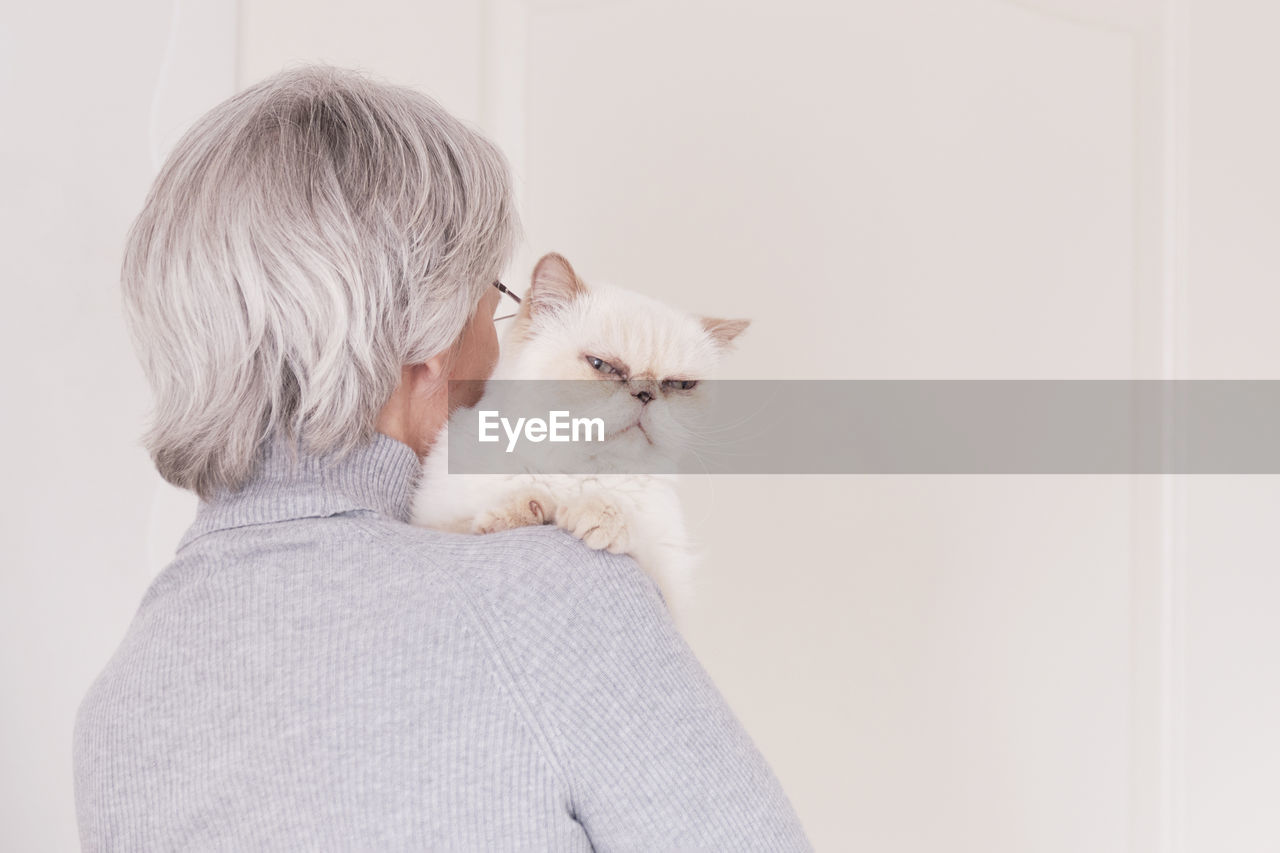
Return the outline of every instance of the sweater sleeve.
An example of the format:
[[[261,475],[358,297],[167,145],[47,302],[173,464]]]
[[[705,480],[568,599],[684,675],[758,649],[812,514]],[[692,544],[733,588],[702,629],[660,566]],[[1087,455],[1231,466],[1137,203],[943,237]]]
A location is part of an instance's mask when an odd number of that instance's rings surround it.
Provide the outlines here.
[[[673,623],[656,585],[631,558],[592,550],[558,531],[559,542],[530,568],[538,577],[528,577],[519,625],[507,613],[504,642],[510,646],[512,668],[571,792],[571,809],[598,851],[682,849],[795,851],[812,849],[779,781]]]

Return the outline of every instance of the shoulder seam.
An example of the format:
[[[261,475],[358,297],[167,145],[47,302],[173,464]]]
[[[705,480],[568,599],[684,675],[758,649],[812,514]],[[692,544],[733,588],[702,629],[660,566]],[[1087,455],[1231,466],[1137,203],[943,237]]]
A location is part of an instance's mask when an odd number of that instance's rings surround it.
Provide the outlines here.
[[[520,689],[514,669],[503,652],[495,631],[483,614],[481,607],[460,582],[447,571],[437,572],[454,591],[463,604],[486,645],[489,656],[517,712],[532,735],[544,761],[548,764],[568,793],[571,805],[575,800],[574,789],[553,747],[545,729],[524,692]],[[402,545],[394,550],[397,556],[413,553],[412,545]],[[423,552],[422,556],[439,570],[441,565],[429,554]]]

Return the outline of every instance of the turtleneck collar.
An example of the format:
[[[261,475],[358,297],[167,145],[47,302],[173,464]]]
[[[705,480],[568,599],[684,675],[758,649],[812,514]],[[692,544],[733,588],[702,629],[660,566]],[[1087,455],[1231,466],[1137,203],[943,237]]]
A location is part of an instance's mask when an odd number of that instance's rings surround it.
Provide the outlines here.
[[[276,437],[262,446],[254,474],[238,490],[219,493],[207,501],[201,500],[195,520],[179,544],[179,550],[198,537],[217,530],[301,518],[324,517],[355,510],[369,510],[402,521],[409,521],[413,491],[421,467],[417,455],[408,445],[377,432],[372,440],[344,456],[312,454],[294,448],[283,438]]]

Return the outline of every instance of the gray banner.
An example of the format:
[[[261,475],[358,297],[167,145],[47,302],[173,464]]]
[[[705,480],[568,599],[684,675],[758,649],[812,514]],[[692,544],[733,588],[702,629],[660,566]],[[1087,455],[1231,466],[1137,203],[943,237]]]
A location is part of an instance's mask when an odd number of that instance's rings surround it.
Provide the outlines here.
[[[450,472],[461,473],[908,474],[1280,474],[1280,381],[1192,381],[996,380],[702,381],[691,389],[600,381],[490,381],[479,407],[456,411],[449,435]],[[451,388],[463,400],[471,389]]]

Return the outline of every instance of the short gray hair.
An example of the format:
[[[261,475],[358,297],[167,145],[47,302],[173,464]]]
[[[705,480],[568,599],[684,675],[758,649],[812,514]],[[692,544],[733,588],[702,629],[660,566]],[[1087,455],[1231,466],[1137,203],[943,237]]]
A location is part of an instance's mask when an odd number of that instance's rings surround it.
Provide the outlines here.
[[[164,479],[205,496],[240,485],[252,472],[261,442],[278,431],[320,452],[346,452],[371,438],[378,413],[400,380],[402,367],[447,351],[458,338],[489,285],[508,265],[520,233],[506,160],[494,145],[422,93],[324,64],[286,70],[235,95],[206,114],[179,141],[158,175],[127,238],[121,281],[131,333],[154,396],[154,413],[144,441]]]

